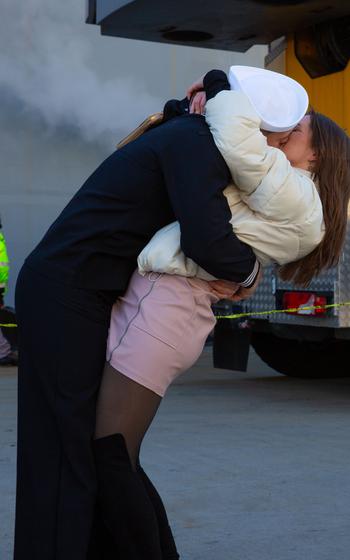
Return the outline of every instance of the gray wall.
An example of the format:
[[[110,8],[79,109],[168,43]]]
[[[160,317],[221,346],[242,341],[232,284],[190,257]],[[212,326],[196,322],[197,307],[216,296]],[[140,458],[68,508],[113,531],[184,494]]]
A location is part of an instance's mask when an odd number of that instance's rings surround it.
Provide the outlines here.
[[[83,24],[84,10],[82,6],[68,26],[75,42],[68,51],[63,43],[69,39],[59,36],[62,27],[56,26],[57,11],[52,11],[52,30],[37,28],[32,29],[34,45],[31,51],[30,66],[39,72],[35,84],[39,91],[36,95],[30,76],[22,82],[17,78],[7,77],[4,67],[0,84],[0,96],[2,107],[0,122],[1,159],[0,210],[11,263],[9,288],[6,298],[7,305],[13,305],[15,280],[23,261],[70,198],[94,169],[114,148],[115,143],[131,130],[150,112],[160,110],[164,101],[171,97],[182,97],[188,84],[212,67],[227,69],[232,64],[263,66],[266,47],[254,47],[245,54],[163,45],[100,36],[98,27]],[[20,52],[17,43],[11,47],[16,58],[12,63],[20,67],[24,76],[28,68],[23,62],[26,44]],[[42,55],[43,48],[52,55],[43,64]],[[7,47],[8,65],[12,56],[10,43]],[[73,57],[75,66],[68,72]],[[54,42],[50,45],[44,44],[47,39]],[[44,37],[41,43],[40,32]]]

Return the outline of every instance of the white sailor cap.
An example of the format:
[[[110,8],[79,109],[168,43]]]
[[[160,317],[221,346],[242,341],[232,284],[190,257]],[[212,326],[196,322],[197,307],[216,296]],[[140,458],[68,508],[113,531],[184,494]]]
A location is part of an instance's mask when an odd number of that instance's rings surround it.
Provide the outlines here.
[[[280,132],[289,130],[296,126],[299,121],[303,118],[308,108],[309,102],[308,95],[305,89],[296,81],[289,77],[279,73],[256,67],[234,65],[230,67],[229,78],[231,89],[239,90],[245,93],[254,107],[261,120],[261,128],[267,131],[274,132]]]

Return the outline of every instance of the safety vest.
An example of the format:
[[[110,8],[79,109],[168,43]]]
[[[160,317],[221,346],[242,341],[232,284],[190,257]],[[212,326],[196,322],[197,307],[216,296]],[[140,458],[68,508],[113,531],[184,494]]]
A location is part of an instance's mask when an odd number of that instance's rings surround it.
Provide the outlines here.
[[[8,282],[9,270],[9,262],[6,245],[5,238],[1,231],[0,234],[0,288],[6,288]]]

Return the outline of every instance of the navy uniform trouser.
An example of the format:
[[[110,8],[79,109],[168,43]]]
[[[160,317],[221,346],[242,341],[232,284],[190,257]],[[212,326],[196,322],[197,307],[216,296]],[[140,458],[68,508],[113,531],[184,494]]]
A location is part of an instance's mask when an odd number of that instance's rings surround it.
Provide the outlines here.
[[[20,272],[16,288],[16,310],[19,329],[18,418],[17,481],[14,560],[87,560],[90,534],[93,521],[96,495],[96,477],[91,445],[94,431],[96,398],[105,359],[105,353],[112,301],[105,293],[83,290],[65,286],[34,271],[25,265]]]

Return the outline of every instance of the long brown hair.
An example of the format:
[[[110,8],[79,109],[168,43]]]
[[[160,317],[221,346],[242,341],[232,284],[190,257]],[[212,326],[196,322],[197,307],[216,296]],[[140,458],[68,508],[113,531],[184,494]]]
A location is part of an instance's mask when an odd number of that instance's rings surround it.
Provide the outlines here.
[[[325,234],[320,244],[308,255],[298,260],[282,266],[278,272],[282,280],[291,280],[296,284],[307,286],[315,275],[319,274],[321,271],[337,264],[339,260],[344,242],[346,233],[349,197],[350,197],[350,139],[343,129],[326,116],[312,110],[309,112],[312,137],[312,147],[316,154],[316,159],[312,171],[314,180],[318,185],[318,189],[323,208],[323,213],[325,225]]]

